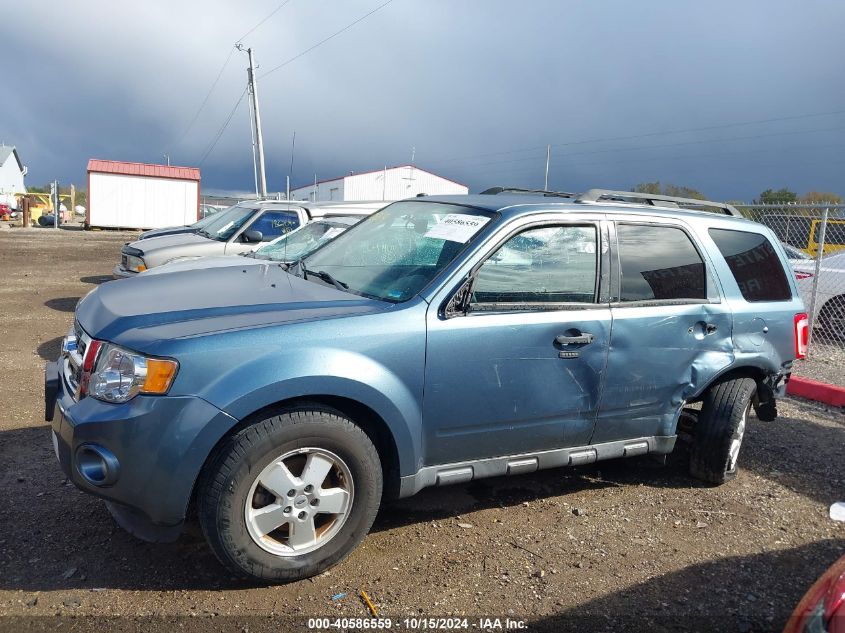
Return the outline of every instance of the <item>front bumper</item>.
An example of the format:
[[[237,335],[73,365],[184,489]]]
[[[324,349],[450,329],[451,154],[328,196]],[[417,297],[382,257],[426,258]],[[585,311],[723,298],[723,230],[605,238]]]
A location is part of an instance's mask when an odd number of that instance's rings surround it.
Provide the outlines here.
[[[140,273],[123,268],[121,264],[117,264],[113,270],[112,275],[115,279],[130,278],[138,275]]]
[[[80,489],[107,500],[109,507],[119,524],[130,532],[147,540],[173,540],[178,536],[196,480],[206,459],[220,438],[236,423],[235,419],[200,398],[191,396],[137,396],[127,403],[113,404],[102,402],[90,397],[75,401],[59,371],[59,362],[48,363],[45,372],[45,418],[52,423],[53,444],[61,467],[67,477]],[[108,476],[92,479],[89,467],[92,454],[105,454],[110,459]]]

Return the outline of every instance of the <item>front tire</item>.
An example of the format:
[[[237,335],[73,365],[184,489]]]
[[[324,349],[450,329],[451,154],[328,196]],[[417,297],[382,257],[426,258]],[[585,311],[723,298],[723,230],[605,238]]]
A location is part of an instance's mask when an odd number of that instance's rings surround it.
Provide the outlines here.
[[[204,471],[198,494],[198,515],[203,532],[211,548],[220,561],[236,575],[260,581],[287,582],[316,575],[344,559],[363,539],[371,527],[380,503],[383,483],[380,460],[374,446],[362,429],[337,412],[315,408],[286,412],[266,418],[236,433],[217,450]]]
[[[756,391],[756,382],[750,378],[735,378],[721,381],[710,388],[706,394],[694,430],[689,469],[692,476],[706,482],[718,485],[734,479],[737,473],[737,461],[744,437],[753,397]]]

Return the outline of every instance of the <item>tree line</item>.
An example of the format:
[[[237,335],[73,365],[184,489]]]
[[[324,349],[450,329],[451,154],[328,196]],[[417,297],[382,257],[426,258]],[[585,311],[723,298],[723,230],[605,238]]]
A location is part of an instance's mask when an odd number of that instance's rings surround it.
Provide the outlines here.
[[[800,195],[788,188],[784,187],[779,189],[767,189],[760,193],[758,197],[752,200],[752,204],[792,204],[796,205],[805,204],[842,204],[842,197],[832,192],[812,191]],[[639,183],[629,190],[633,192],[689,198],[704,200],[709,199],[706,195],[694,188],[685,186],[680,186],[668,183],[663,184],[659,181]],[[745,204],[737,201],[730,201],[735,204]]]

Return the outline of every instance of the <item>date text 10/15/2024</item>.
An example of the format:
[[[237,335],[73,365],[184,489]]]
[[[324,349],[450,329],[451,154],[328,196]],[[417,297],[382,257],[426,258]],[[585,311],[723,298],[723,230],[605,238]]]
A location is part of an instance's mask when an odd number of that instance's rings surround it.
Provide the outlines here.
[[[473,619],[454,617],[439,618],[433,617],[414,617],[397,619],[377,617],[373,618],[356,618],[344,617],[338,618],[324,617],[322,618],[308,618],[307,623],[308,630],[431,630],[460,630],[472,628],[483,631],[516,630],[528,630],[528,625],[524,620],[511,618],[483,617]]]

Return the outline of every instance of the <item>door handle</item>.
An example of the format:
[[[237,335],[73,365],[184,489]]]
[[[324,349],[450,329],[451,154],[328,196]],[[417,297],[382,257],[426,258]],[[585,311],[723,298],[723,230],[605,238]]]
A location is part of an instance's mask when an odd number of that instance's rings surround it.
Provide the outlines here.
[[[595,339],[594,335],[587,333],[583,333],[576,336],[568,336],[560,335],[555,338],[555,343],[556,343],[562,346],[573,345],[586,345],[592,343]]]

